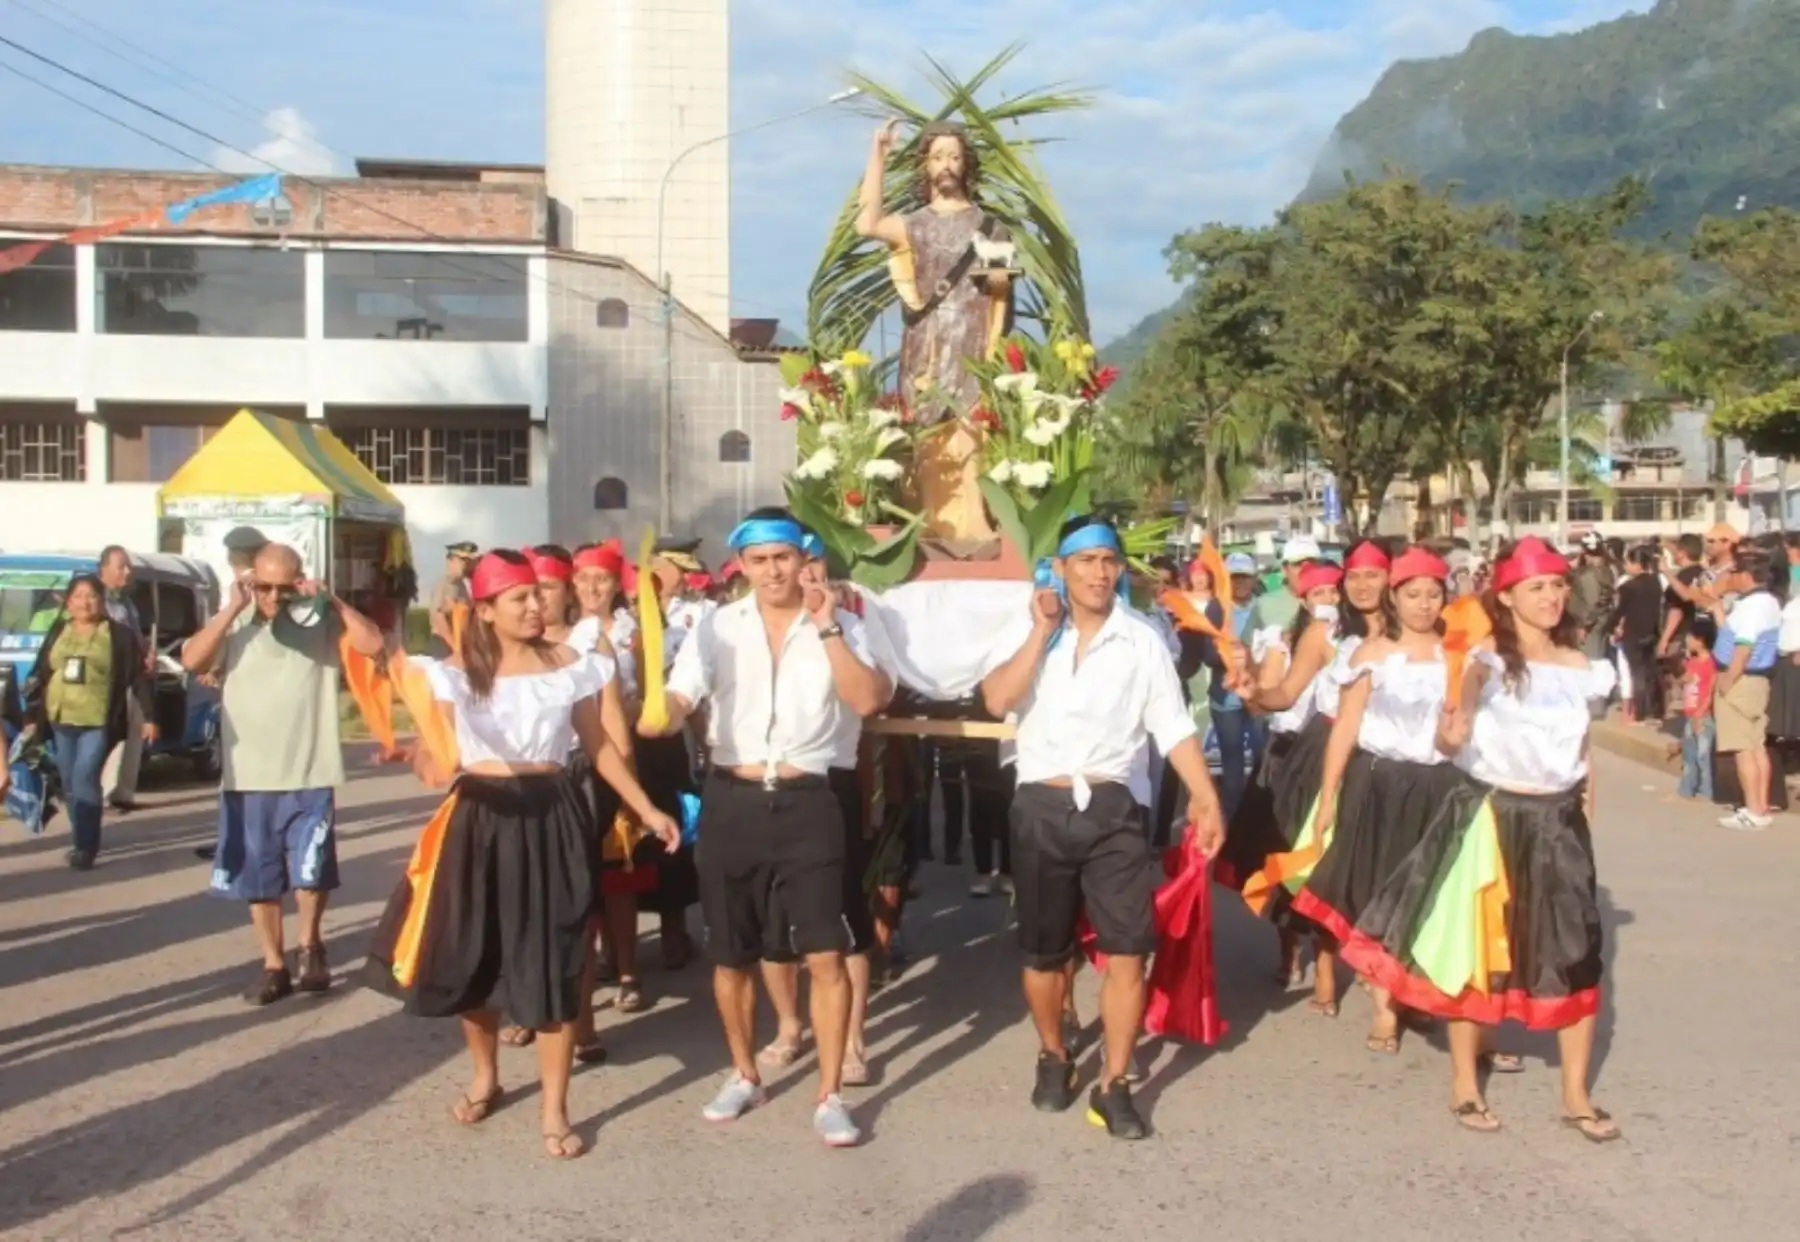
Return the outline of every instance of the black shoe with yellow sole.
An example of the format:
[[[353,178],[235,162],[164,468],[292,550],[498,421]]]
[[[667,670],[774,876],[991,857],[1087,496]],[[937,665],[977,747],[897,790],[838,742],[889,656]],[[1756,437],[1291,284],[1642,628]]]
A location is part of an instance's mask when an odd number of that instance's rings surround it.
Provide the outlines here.
[[[1128,1140],[1139,1140],[1148,1137],[1150,1130],[1137,1111],[1131,1097],[1128,1079],[1122,1076],[1105,1083],[1096,1085],[1090,1094],[1087,1118],[1091,1124],[1105,1128],[1111,1137]]]

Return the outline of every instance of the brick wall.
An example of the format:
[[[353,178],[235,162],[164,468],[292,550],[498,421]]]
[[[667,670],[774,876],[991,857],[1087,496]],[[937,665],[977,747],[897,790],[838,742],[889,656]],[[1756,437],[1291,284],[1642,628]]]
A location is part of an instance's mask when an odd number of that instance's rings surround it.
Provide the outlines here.
[[[349,177],[301,181],[289,178],[283,189],[293,208],[293,221],[286,235],[399,241],[444,239],[521,243],[545,241],[548,197],[542,184],[494,182],[449,184],[423,181],[365,181]],[[67,231],[157,209],[232,182],[235,178],[208,173],[114,171],[0,164],[0,227],[21,231]],[[185,228],[133,230],[175,233],[264,234],[275,232],[253,224],[249,205],[210,207],[191,216]]]

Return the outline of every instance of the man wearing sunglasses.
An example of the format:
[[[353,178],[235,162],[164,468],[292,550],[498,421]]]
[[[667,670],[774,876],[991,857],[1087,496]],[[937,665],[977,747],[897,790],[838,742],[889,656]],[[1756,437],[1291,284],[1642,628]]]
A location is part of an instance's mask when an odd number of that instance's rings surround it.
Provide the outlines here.
[[[301,921],[298,988],[322,993],[331,983],[320,926],[329,893],[339,884],[335,842],[335,791],[344,778],[338,725],[339,643],[345,636],[356,651],[373,658],[384,650],[379,628],[316,581],[304,580],[299,554],[285,545],[269,544],[256,554],[249,572],[233,581],[227,606],[183,647],[182,664],[191,673],[222,673],[221,728],[224,740],[219,829],[211,887],[217,893],[247,903],[263,955],[261,979],[245,996],[252,1004],[265,1005],[289,995],[296,985],[284,951],[283,904],[287,892],[295,890]]]

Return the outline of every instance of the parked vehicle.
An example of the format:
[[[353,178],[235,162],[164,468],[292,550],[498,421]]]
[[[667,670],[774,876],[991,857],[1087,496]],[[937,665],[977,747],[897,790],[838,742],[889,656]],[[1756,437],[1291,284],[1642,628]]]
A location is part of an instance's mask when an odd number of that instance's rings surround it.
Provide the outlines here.
[[[160,738],[146,749],[146,756],[173,756],[188,760],[201,780],[216,780],[222,765],[218,689],[183,671],[179,659],[180,646],[203,626],[219,607],[220,591],[214,572],[200,561],[171,555],[130,553],[133,572],[132,591],[148,648],[157,652],[153,714]],[[20,710],[18,695],[50,629],[60,615],[69,582],[77,574],[98,572],[97,554],[0,553],[0,671],[9,716]]]

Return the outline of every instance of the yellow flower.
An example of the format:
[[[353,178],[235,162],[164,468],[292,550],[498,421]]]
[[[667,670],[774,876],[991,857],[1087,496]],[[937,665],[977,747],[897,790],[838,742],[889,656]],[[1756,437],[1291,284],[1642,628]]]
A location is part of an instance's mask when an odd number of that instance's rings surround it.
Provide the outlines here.
[[[1066,363],[1072,362],[1079,352],[1076,343],[1070,340],[1058,340],[1054,346],[1054,352],[1059,359]]]
[[[1095,346],[1090,342],[1082,342],[1080,348],[1081,356],[1085,359],[1092,359],[1096,357],[1097,352]]]
[[[860,350],[853,349],[844,353],[840,361],[847,368],[872,366],[873,358]]]

